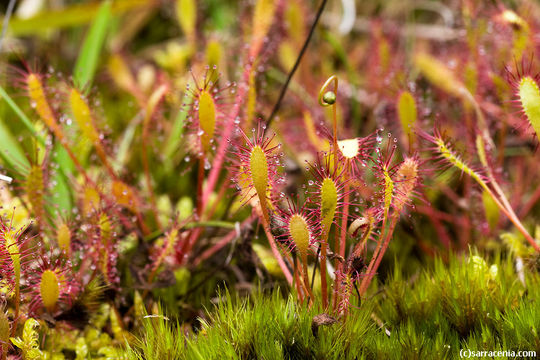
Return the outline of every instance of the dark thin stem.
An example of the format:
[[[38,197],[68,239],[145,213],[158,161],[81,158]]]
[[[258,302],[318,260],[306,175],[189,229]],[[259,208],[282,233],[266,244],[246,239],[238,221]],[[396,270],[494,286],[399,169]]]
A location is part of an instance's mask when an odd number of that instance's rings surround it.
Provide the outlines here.
[[[314,287],[315,277],[316,273],[319,262],[319,258],[321,251],[321,244],[319,244],[316,255],[315,263],[313,269],[311,284],[311,287],[312,291]]]
[[[303,280],[305,284],[308,305],[312,304],[314,300],[314,298],[312,290],[310,286],[309,279],[309,275],[308,271],[309,269],[307,261],[307,256],[302,256],[303,274]]]
[[[266,122],[266,126],[265,131],[266,131],[274,118],[279,109],[290,82],[300,64],[302,58],[307,49],[309,43],[311,39],[315,29],[319,21],[325,7],[327,0],[322,0],[322,1],[319,7],[315,18],[306,39],[293,67],[289,73],[287,78],[282,88],[279,96],[277,101],[274,106],[272,111]]]

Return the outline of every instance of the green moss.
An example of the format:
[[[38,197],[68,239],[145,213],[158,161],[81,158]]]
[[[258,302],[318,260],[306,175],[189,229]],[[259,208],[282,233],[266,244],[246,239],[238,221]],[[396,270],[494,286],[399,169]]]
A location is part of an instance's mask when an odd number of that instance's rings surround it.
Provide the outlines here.
[[[459,349],[490,350],[540,350],[538,332],[540,327],[539,286],[540,276],[535,272],[526,277],[526,287],[518,281],[511,259],[495,258],[492,263],[477,255],[472,254],[467,258],[450,257],[447,264],[438,258],[431,268],[408,279],[403,278],[400,264],[396,264],[394,273],[385,284],[379,284],[358,306],[352,307],[349,316],[330,326],[321,326],[316,337],[312,331],[312,319],[322,311],[319,303],[310,308],[300,305],[291,298],[283,298],[278,291],[268,295],[258,292],[244,299],[228,295],[220,297],[219,304],[205,317],[200,332],[187,336],[184,348],[173,358],[184,359],[370,359],[451,359],[459,356]],[[159,334],[178,339],[178,330],[164,325],[167,321],[159,317],[154,320],[160,322]],[[156,339],[155,329],[145,326],[140,344],[148,344]]]

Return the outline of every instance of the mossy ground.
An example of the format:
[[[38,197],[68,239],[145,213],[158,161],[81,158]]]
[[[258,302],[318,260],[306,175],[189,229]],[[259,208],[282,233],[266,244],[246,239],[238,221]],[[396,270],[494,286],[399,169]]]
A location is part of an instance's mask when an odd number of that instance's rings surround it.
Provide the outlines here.
[[[532,0],[464,1],[164,0],[19,0],[5,33],[0,62],[0,360],[9,359],[452,359],[462,350],[540,351],[539,266],[540,210],[538,131],[537,91],[540,41],[540,4]],[[287,274],[305,266],[295,264],[284,213],[291,214],[290,199],[314,214],[314,247],[305,250],[309,271],[329,263],[328,291],[357,275],[362,301],[351,285],[350,307],[333,306],[323,314],[320,272],[314,278],[314,304],[310,307],[301,301],[310,293],[287,284]],[[253,132],[264,151],[254,163],[240,149]],[[333,146],[346,171],[336,179],[328,174],[337,161],[325,154]],[[353,27],[344,32],[340,25],[343,15],[353,15]],[[520,80],[524,75],[533,91],[519,92]],[[400,172],[402,160],[414,164],[414,171]],[[343,12],[343,3],[354,3],[357,9]],[[329,323],[313,330],[313,319]],[[312,167],[324,157],[326,169]],[[300,282],[309,285],[311,277],[299,275]],[[2,14],[9,12],[6,0],[0,4]],[[42,282],[45,269],[56,273]],[[18,8],[40,2],[32,11]],[[318,183],[328,176],[330,187]],[[334,311],[347,308],[347,316]]]
[[[537,272],[527,272],[522,284],[511,259],[499,259],[485,260],[476,254],[465,258],[452,256],[446,265],[441,259],[425,270],[419,270],[412,277],[404,278],[399,265],[385,283],[375,285],[362,302],[354,302],[349,314],[332,325],[320,326],[315,337],[313,329],[314,316],[324,313],[319,303],[310,308],[297,302],[292,296],[284,297],[281,291],[265,292],[259,291],[244,299],[227,293],[218,299],[218,305],[209,310],[197,333],[190,333],[184,338],[179,327],[173,321],[158,317],[145,318],[139,345],[128,352],[128,359],[148,358],[149,354],[157,354],[154,358],[173,359],[451,359],[458,358],[460,349],[482,350],[533,351],[540,354],[540,307],[538,301],[540,294],[540,278]]]

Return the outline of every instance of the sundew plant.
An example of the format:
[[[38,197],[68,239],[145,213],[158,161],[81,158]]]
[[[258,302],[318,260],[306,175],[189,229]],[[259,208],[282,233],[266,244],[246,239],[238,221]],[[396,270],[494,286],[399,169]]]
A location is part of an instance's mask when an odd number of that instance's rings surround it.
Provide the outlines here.
[[[473,0],[437,1],[219,0],[135,0],[73,1],[10,0],[1,4],[2,30],[0,37],[0,359],[453,359],[464,352],[499,358],[536,358],[540,352],[539,274],[540,266],[540,4],[531,0],[489,2]]]

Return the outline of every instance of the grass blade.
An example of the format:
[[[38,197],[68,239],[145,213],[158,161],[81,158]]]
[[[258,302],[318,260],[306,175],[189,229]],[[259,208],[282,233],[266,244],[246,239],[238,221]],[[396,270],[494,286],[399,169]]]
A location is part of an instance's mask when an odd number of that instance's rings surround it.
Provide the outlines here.
[[[183,98],[182,103],[183,105],[179,111],[174,121],[171,131],[170,135],[165,143],[164,150],[165,158],[170,158],[178,149],[181,139],[186,119],[188,114],[187,109],[192,103],[192,97],[187,92]]]
[[[20,166],[26,167],[30,166],[28,161],[19,145],[18,141],[14,138],[10,131],[1,119],[0,121],[0,158],[2,158],[4,162],[13,168],[19,170]]]
[[[53,214],[57,210],[62,214],[70,214],[72,207],[72,193],[71,189],[72,187],[66,174],[74,172],[74,165],[67,152],[60,143],[56,143],[53,150],[53,160],[58,166],[59,171],[54,174],[53,183],[54,185],[52,191],[53,197],[51,203],[55,205],[50,207]]]
[[[23,111],[19,107],[11,98],[8,94],[3,87],[0,86],[0,96],[5,100],[8,105],[19,118],[25,127],[29,130],[32,135],[41,145],[45,144],[44,138],[37,132],[33,124]]]
[[[85,39],[75,66],[74,73],[74,81],[77,86],[88,89],[92,82],[96,70],[99,57],[107,32],[111,18],[111,1],[105,1],[100,7],[96,17]]]
[[[64,28],[84,25],[92,21],[98,14],[100,7],[100,2],[91,2],[89,3],[72,5],[61,10],[46,11],[27,19],[11,18],[9,26],[9,33],[13,36],[25,36],[39,34],[51,29],[60,29]],[[117,0],[111,6],[111,14],[116,15],[126,12],[135,8],[146,7],[152,4],[155,1],[139,0]]]

